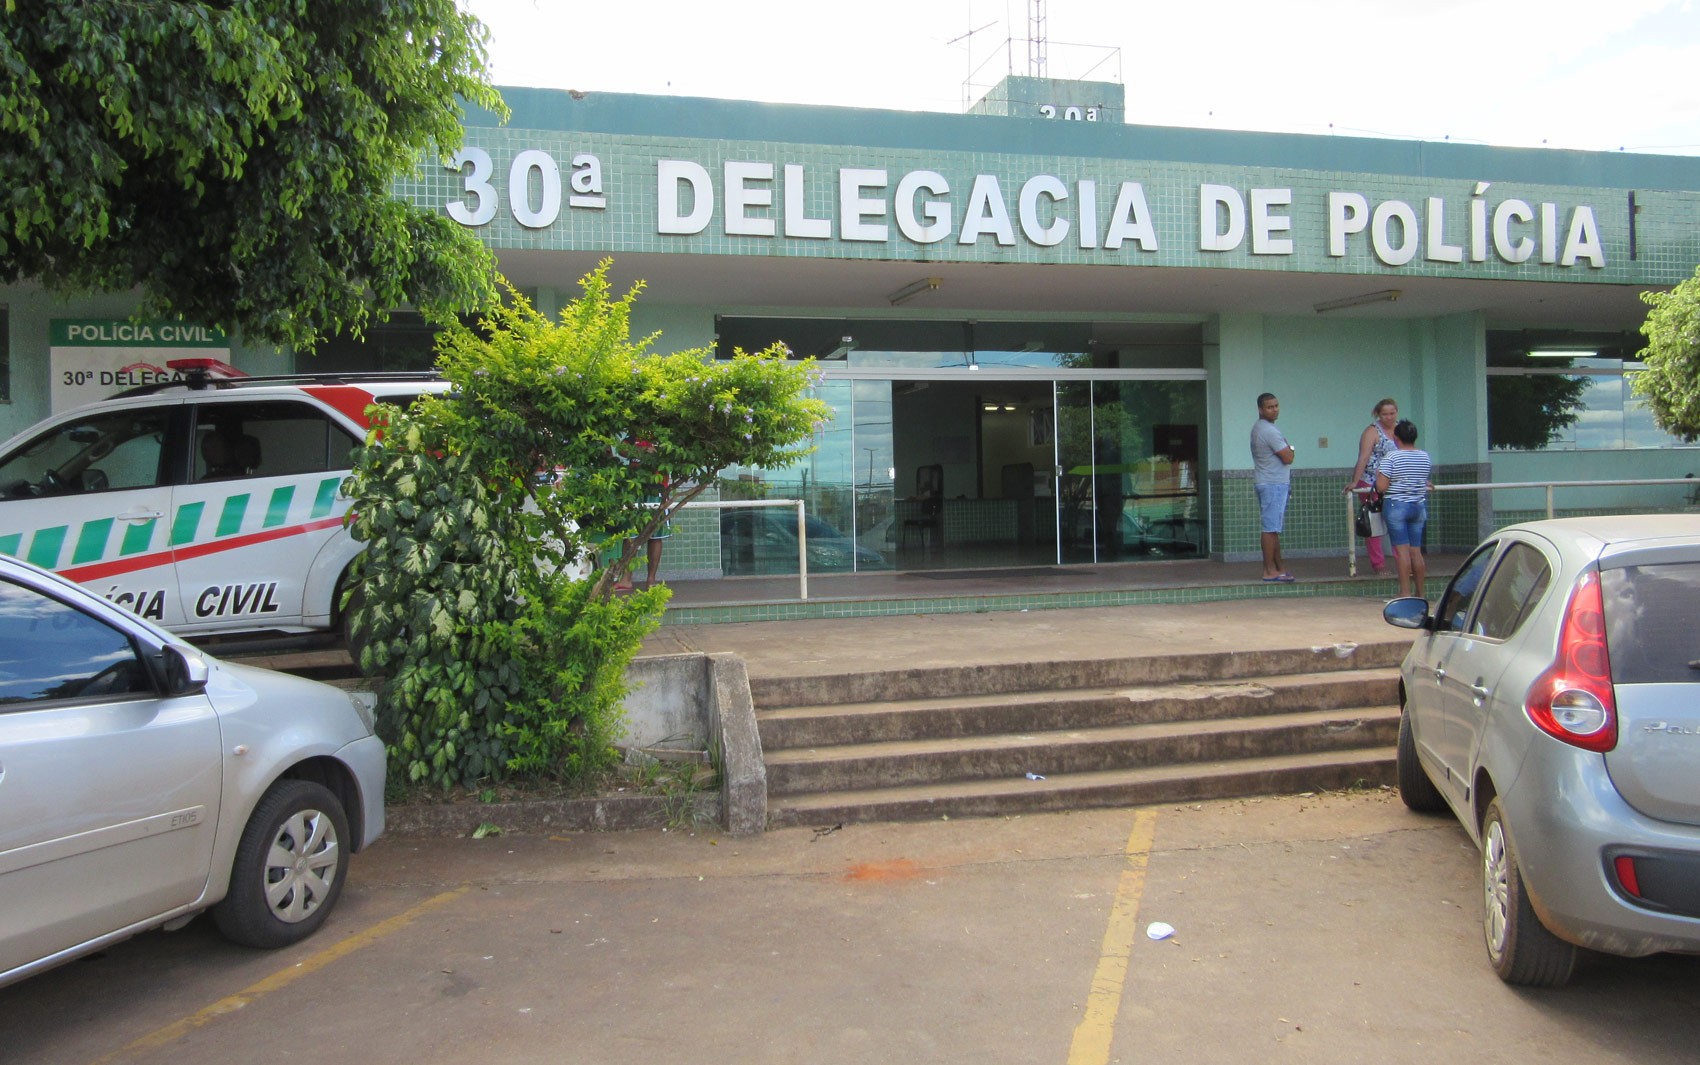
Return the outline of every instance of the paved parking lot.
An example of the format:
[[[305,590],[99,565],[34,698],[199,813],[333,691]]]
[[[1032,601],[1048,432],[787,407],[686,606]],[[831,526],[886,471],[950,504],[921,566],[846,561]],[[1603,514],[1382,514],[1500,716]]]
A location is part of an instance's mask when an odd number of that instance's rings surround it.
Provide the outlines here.
[[[152,934],[0,992],[0,1061],[7,1063],[228,1065],[233,1062],[487,1063],[813,1063],[1366,1062],[1690,1063],[1699,1034],[1700,958],[1594,962],[1560,993],[1513,992],[1496,981],[1481,955],[1473,848],[1450,820],[1411,816],[1389,791],[998,819],[790,830],[740,840],[709,831],[450,840],[388,838],[356,860],[341,908],[319,936],[281,953],[252,953],[224,944],[205,920],[175,934]],[[1157,920],[1175,927],[1168,940],[1147,938]]]

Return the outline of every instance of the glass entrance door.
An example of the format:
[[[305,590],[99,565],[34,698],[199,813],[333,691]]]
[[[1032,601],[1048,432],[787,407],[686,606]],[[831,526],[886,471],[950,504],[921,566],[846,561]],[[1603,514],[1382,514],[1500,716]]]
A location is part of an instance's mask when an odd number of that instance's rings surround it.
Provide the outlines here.
[[[1061,562],[1074,564],[1147,558],[1196,556],[1204,552],[1204,519],[1199,497],[1199,440],[1202,423],[1203,387],[1198,382],[1103,380],[1086,382],[1062,382],[1057,385],[1057,489]]]
[[[1049,381],[963,374],[949,379],[896,381],[892,388],[891,420],[896,488],[894,562],[899,569],[951,569],[1051,565],[1056,563],[1055,424],[1053,385]]]

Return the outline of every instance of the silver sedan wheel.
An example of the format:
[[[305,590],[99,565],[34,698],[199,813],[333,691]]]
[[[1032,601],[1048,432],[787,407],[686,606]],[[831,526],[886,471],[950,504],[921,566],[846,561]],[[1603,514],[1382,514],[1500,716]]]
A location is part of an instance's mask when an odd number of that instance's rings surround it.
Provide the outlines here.
[[[281,921],[293,924],[307,919],[330,897],[339,869],[341,848],[334,822],[323,810],[305,809],[294,813],[280,825],[271,843],[266,860],[265,893],[272,914]]]
[[[1497,966],[1504,957],[1510,920],[1510,905],[1509,879],[1511,872],[1511,859],[1502,823],[1496,818],[1490,818],[1483,839],[1482,851],[1484,902],[1484,929],[1487,948],[1491,959]]]

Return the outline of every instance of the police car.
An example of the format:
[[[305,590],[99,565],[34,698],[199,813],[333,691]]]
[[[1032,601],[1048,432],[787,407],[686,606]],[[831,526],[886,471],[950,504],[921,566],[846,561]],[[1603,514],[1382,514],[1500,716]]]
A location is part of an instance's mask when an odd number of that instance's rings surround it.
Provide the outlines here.
[[[179,360],[169,364],[181,379],[132,390],[50,418],[0,445],[0,551],[67,576],[143,617],[184,636],[262,631],[307,632],[340,627],[340,592],[361,546],[343,526],[350,501],[340,489],[351,468],[350,451],[363,443],[368,427],[365,411],[373,402],[405,403],[450,386],[432,373],[247,377],[215,360]]]

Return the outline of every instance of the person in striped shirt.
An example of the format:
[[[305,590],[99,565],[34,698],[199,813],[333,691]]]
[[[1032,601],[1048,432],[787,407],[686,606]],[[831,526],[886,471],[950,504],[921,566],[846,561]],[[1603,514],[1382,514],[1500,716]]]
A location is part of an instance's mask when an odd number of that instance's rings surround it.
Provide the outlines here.
[[[1400,596],[1424,596],[1426,569],[1422,546],[1426,523],[1426,493],[1431,489],[1432,461],[1427,452],[1417,448],[1418,429],[1410,420],[1400,420],[1392,432],[1398,448],[1381,459],[1376,474],[1376,486],[1383,499],[1383,515],[1389,539],[1395,549]]]

